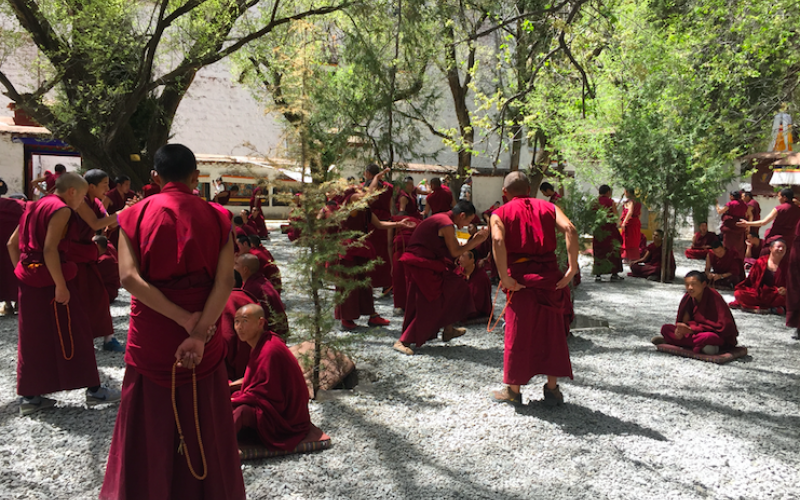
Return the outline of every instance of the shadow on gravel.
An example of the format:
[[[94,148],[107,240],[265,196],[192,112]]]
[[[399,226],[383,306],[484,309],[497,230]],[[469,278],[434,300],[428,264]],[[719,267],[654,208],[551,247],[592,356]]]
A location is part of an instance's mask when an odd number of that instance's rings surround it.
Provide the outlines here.
[[[481,364],[492,368],[501,369],[503,364],[503,346],[495,347],[481,348],[465,345],[452,345],[441,343],[431,345],[427,344],[419,351],[418,355],[424,355],[454,360],[471,362]]]
[[[564,406],[554,408],[546,406],[542,401],[530,401],[527,405],[515,407],[517,414],[537,418],[555,424],[564,432],[574,436],[595,435],[609,434],[622,436],[627,435],[635,435],[659,441],[667,441],[667,438],[658,432],[633,422],[629,422],[576,404],[567,402]]]

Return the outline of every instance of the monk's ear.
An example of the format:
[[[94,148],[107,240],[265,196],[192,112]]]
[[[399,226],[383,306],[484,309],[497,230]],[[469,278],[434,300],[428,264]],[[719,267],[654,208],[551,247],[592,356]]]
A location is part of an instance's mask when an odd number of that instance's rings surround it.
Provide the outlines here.
[[[191,179],[191,183],[193,184],[197,184],[199,183],[199,179],[200,171],[196,169],[193,173]]]
[[[156,170],[151,170],[151,175],[156,184],[163,188],[165,184],[164,179],[160,177],[160,176]]]

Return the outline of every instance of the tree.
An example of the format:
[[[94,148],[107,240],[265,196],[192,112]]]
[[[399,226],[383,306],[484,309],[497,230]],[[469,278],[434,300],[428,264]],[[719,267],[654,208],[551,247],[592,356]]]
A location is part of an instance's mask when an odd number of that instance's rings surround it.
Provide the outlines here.
[[[330,13],[342,8],[347,1],[322,1],[306,6],[299,2],[247,0],[163,0],[145,3],[120,0],[6,0],[2,5],[17,20],[16,30],[25,34],[38,49],[40,56],[35,62],[46,76],[42,82],[29,88],[12,80],[0,69],[0,82],[15,105],[79,151],[88,167],[98,167],[129,175],[138,185],[147,180],[155,151],[168,140],[173,119],[180,103],[199,70],[236,52],[251,42],[290,22]]]

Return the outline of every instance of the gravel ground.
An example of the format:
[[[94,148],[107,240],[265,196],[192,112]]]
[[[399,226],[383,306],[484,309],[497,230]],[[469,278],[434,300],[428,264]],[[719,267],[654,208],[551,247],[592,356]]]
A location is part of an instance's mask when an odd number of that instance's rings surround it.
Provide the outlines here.
[[[401,332],[402,318],[391,317],[391,299],[376,299],[377,310],[392,321],[390,327],[370,331],[352,346],[362,382],[355,391],[332,391],[310,405],[313,422],[333,437],[334,447],[324,452],[245,463],[243,473],[249,498],[410,498],[520,498],[564,499],[583,498],[677,499],[682,498],[800,499],[800,389],[798,383],[800,349],[778,316],[758,316],[734,311],[742,342],[752,355],[723,366],[661,354],[648,342],[664,322],[673,322],[683,290],[681,283],[661,284],[630,278],[621,283],[593,282],[585,259],[583,282],[576,293],[577,314],[607,321],[611,327],[577,331],[570,343],[575,380],[560,382],[568,404],[551,410],[540,405],[542,376],[522,391],[527,404],[520,408],[491,403],[487,392],[502,386],[503,335],[486,332],[484,326],[471,326],[467,335],[446,345],[436,340],[409,358],[390,349]],[[117,407],[83,408],[83,391],[57,393],[58,408],[29,417],[19,417],[15,392],[16,318],[1,318],[0,333],[0,498],[96,498],[100,489]],[[98,350],[97,359],[103,381],[119,386],[123,375],[122,356]],[[113,306],[116,332],[125,341],[128,310],[125,293]],[[285,237],[277,234],[269,245],[279,262],[288,262],[293,251]],[[306,304],[292,289],[285,296],[288,311],[299,313]],[[678,275],[703,265],[678,257]]]

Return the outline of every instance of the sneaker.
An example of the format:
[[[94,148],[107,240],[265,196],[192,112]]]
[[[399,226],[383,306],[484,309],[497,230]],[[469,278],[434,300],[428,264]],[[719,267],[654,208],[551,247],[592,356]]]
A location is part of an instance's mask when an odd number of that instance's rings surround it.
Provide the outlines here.
[[[382,297],[393,294],[392,293],[392,286],[390,286],[382,289],[381,294]]]
[[[56,401],[52,399],[40,396],[36,396],[30,399],[23,397],[20,398],[20,416],[27,416],[42,410],[51,408],[55,406]]]
[[[610,277],[610,281],[622,281],[625,279],[617,274],[615,274]]]
[[[368,321],[368,325],[373,326],[386,326],[390,324],[390,321],[383,318],[379,316],[372,316]]]
[[[442,342],[448,342],[453,339],[462,336],[466,333],[466,328],[458,328],[450,326],[445,328],[444,332],[442,334]]]
[[[86,404],[90,407],[102,404],[119,402],[121,398],[121,390],[113,389],[103,385],[95,392],[90,392],[88,388],[86,391]]]
[[[409,355],[414,355],[414,351],[408,346],[407,346],[399,340],[393,345],[393,349],[404,354]]]
[[[490,396],[494,402],[511,404],[517,406],[521,406],[522,402],[521,393],[517,393],[512,390],[507,386],[501,391],[491,391]]]
[[[551,406],[551,407],[563,405],[564,399],[562,394],[558,385],[552,390],[547,387],[547,384],[545,384],[543,389],[544,397],[543,403],[547,406]]]
[[[665,339],[661,336],[655,336],[651,338],[651,343],[655,345],[660,345],[665,343]]]
[[[341,322],[342,328],[346,329],[347,330],[353,330],[357,328],[358,326],[354,321],[350,320],[342,320]]]
[[[106,351],[116,352],[123,353],[125,352],[125,346],[119,343],[119,342],[116,338],[112,338],[109,342],[104,342],[103,346],[103,350]]]
[[[800,330],[796,330],[792,336],[790,337],[794,340],[800,340]]]
[[[702,348],[702,353],[704,354],[711,355],[715,355],[719,353],[719,346],[707,345]]]
[[[398,317],[403,317],[404,315],[404,310],[401,308],[394,308],[393,311],[393,316]]]

